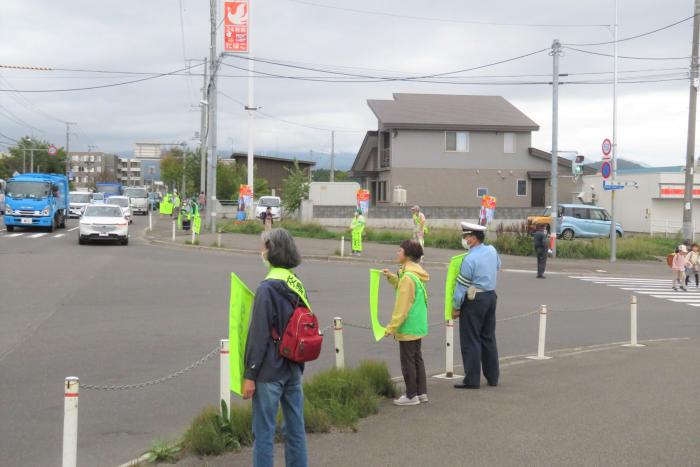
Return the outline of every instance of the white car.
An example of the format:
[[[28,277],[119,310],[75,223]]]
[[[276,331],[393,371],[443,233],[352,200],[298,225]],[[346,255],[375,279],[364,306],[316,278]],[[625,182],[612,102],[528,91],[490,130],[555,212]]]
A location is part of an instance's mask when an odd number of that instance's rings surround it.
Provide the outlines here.
[[[71,191],[69,194],[69,217],[80,217],[87,206],[91,204],[92,200],[92,196],[91,193],[85,192],[75,192]]]
[[[277,220],[281,218],[282,211],[281,204],[281,198],[276,196],[261,196],[256,205],[255,211],[255,215],[256,219],[260,219],[261,215],[265,212],[268,207],[270,207],[272,212],[273,219]]]
[[[110,204],[119,206],[122,210],[124,215],[129,222],[129,223],[133,223],[132,215],[129,198],[126,196],[110,196],[107,202]]]
[[[79,223],[79,232],[78,236],[79,244],[83,245],[92,240],[117,240],[123,245],[127,245],[129,237],[129,225],[128,221],[124,216],[121,206],[110,204],[94,204],[87,207],[84,212]]]

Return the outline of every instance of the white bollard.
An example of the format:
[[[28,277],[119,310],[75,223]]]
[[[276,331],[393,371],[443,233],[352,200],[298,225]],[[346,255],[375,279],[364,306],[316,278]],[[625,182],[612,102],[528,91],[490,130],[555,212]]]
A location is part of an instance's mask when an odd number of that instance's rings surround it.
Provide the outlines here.
[[[340,256],[343,257],[344,257],[345,245],[345,237],[343,236],[341,236],[341,241]]]
[[[172,222],[172,241],[175,241],[176,239],[176,222],[174,219]]]
[[[217,236],[217,247],[221,248],[221,230],[219,230]]]
[[[538,349],[536,356],[531,356],[526,358],[537,360],[544,360],[552,358],[545,355],[546,328],[547,318],[547,305],[541,305],[539,316],[540,317],[539,326]]]
[[[78,423],[79,387],[79,378],[75,377],[68,377],[65,379],[64,394],[64,413],[62,467],[75,467],[77,462],[77,445]]]
[[[230,412],[230,364],[229,341],[228,339],[221,339],[219,347],[220,363],[220,395],[219,408],[221,405],[221,399],[225,402]]]
[[[149,207],[149,232],[152,232],[152,213]]]
[[[194,245],[195,243],[196,235],[194,230],[192,227],[191,238],[191,244]]]
[[[446,356],[445,373],[439,374],[432,377],[440,379],[446,379],[450,380],[463,378],[463,375],[458,375],[454,373],[454,320],[451,319],[446,321],[446,342],[445,340]]]
[[[625,347],[644,347],[644,345],[638,343],[637,332],[637,297],[633,295],[630,301],[630,343],[622,345]]]
[[[336,368],[344,368],[344,356],[343,335],[343,331],[342,318],[336,317],[334,320],[334,339],[336,358]]]

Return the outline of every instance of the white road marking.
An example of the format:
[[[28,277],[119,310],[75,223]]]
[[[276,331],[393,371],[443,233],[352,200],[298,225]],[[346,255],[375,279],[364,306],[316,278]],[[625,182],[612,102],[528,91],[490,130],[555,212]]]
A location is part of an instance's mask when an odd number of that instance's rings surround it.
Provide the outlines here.
[[[53,238],[59,238],[64,236],[66,234],[56,234],[58,235],[54,235]]]
[[[23,233],[11,233],[13,234],[8,234],[4,236],[6,237],[18,237],[23,235]]]
[[[71,232],[79,228],[79,226],[66,230],[69,232]]]
[[[29,236],[29,238],[37,238],[42,237],[48,234],[44,232],[45,233],[37,233]]]
[[[649,296],[657,299],[671,301],[669,302],[680,303],[696,307],[700,307],[700,290],[691,287],[688,291],[679,290],[675,291],[671,289],[672,280],[670,277],[662,278],[636,278],[632,277],[626,278],[615,277],[587,276],[569,276],[570,278],[582,280],[582,281],[633,292],[637,294]]]

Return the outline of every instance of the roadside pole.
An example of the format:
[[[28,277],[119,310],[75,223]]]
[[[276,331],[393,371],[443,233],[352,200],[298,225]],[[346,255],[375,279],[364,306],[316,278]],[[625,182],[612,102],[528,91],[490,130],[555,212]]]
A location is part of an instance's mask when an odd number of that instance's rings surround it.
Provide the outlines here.
[[[70,150],[70,125],[74,125],[77,123],[73,122],[65,122],[66,128],[66,150],[65,148],[66,156],[66,177],[69,177],[70,173],[70,158],[69,154]]]
[[[204,58],[203,73],[202,101],[200,103],[200,110],[201,114],[200,119],[200,187],[200,192],[206,192],[207,157],[207,107],[208,67],[207,57]]]
[[[551,243],[552,257],[556,257],[557,247],[556,237],[557,233],[558,193],[558,97],[559,75],[559,58],[562,54],[560,41],[556,38],[553,42],[550,54],[553,58],[553,79],[552,86],[553,90],[552,109],[552,138],[551,161],[551,193],[550,236],[555,240]]]
[[[691,69],[689,113],[687,139],[685,181],[683,220],[683,227],[682,231],[684,240],[694,241],[692,210],[693,204],[694,172],[695,134],[696,121],[698,78],[698,45],[700,33],[700,21],[698,17],[700,13],[700,0],[695,0],[693,28],[693,41],[692,46]]]
[[[611,162],[612,170],[612,184],[616,186],[617,164],[616,162],[618,150],[617,123],[617,93],[618,71],[618,61],[617,57],[618,51],[618,0],[615,0],[614,42],[614,66],[613,89],[613,111],[612,152]],[[616,262],[617,234],[615,216],[615,205],[616,189],[611,190],[611,202],[610,217],[611,215],[610,230],[611,253],[610,262]]]
[[[333,129],[331,132],[331,159],[330,176],[329,180],[332,184],[334,182],[335,174],[335,149],[334,151],[335,143],[334,145],[335,137],[335,132]]]
[[[249,55],[248,66],[248,102],[245,108],[248,114],[248,142],[247,165],[247,184],[250,188],[253,194],[253,200],[255,196],[254,187],[254,131],[255,115],[254,113],[257,109],[254,104],[254,65],[252,43],[252,0],[248,0],[248,37],[247,50]],[[254,203],[250,202],[247,206],[247,218],[251,218],[255,215]]]
[[[216,82],[217,61],[216,50],[217,10],[217,0],[210,0],[210,44],[209,67],[209,78],[207,88],[207,109],[208,113],[207,124],[207,139],[208,145],[207,168],[206,199],[206,215],[207,224],[213,233],[215,233],[216,225],[216,214],[215,210],[216,198],[216,165],[217,161],[216,148],[217,129],[216,126],[216,95],[217,91]]]

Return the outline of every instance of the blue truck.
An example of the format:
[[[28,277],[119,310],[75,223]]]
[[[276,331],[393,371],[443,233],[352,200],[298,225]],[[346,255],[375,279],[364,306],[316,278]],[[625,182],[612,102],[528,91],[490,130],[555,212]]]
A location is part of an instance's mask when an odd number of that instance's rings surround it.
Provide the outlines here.
[[[4,222],[8,231],[13,231],[15,227],[46,228],[51,232],[59,228],[64,228],[68,216],[69,202],[69,185],[66,175],[52,174],[28,173],[14,176],[8,180],[6,188]]]
[[[96,192],[103,193],[105,198],[105,202],[109,202],[107,201],[110,196],[121,196],[123,193],[123,189],[120,183],[105,182],[95,183],[96,188]]]

